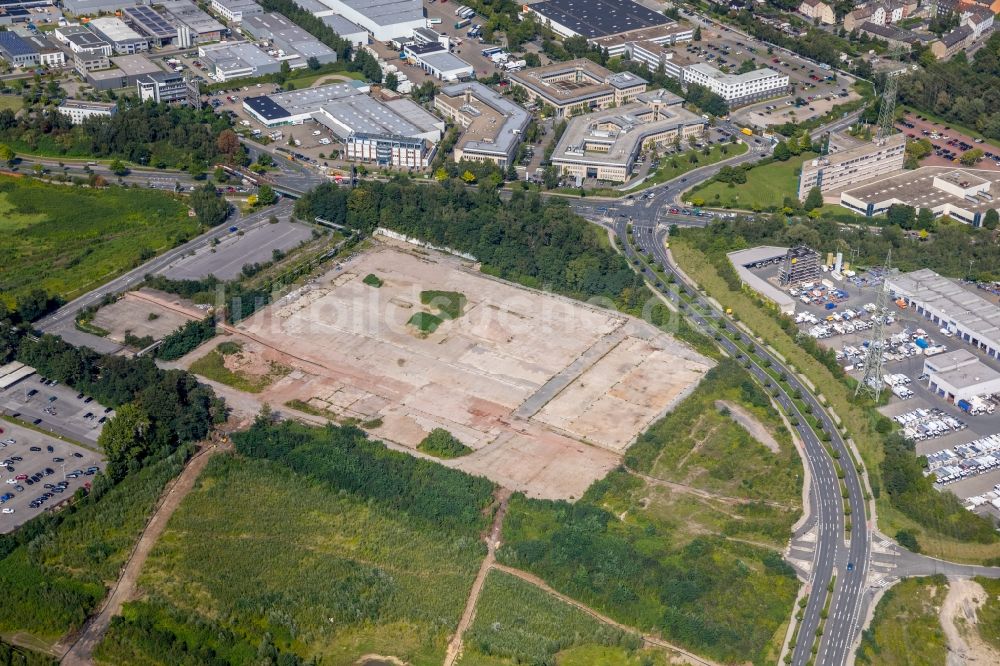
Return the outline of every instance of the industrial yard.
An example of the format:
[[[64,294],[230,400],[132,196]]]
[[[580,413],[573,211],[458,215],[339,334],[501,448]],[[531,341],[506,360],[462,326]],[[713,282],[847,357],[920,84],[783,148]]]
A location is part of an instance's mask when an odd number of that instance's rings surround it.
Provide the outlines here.
[[[613,468],[637,435],[691,391],[712,362],[646,323],[610,311],[512,285],[477,273],[472,262],[399,244],[380,244],[292,293],[237,326],[244,362],[264,368],[278,363],[293,370],[259,392],[259,399],[273,405],[306,405],[307,412],[359,423],[392,445],[415,449],[433,428],[445,428],[474,452],[446,463],[536,497],[577,499],[590,484]],[[422,295],[461,294],[464,306],[449,319]],[[443,317],[435,329],[422,325],[436,313]]]

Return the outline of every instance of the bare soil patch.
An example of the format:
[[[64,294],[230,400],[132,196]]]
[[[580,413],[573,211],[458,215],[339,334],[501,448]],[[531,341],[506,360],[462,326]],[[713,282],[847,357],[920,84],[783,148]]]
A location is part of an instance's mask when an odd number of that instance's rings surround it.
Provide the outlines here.
[[[781,452],[779,444],[766,427],[752,414],[738,404],[728,400],[717,400],[714,405],[719,409],[726,408],[731,418],[747,431],[752,437],[765,446],[773,453],[777,454]]]
[[[950,579],[947,594],[942,604],[939,615],[942,627],[948,640],[949,651],[947,661],[948,666],[962,666],[970,664],[1000,664],[1000,653],[982,640],[976,628],[978,609],[987,601],[988,595],[981,585],[973,580],[957,579]]]
[[[117,302],[99,308],[92,321],[93,325],[108,331],[108,338],[122,344],[128,332],[139,338],[148,336],[155,340],[161,339],[189,321],[204,317],[206,313],[197,309],[193,303],[170,294],[148,289],[142,289],[136,292],[126,292]]]
[[[575,498],[620,462],[621,454],[648,425],[681,399],[711,366],[711,361],[647,323],[568,299],[526,289],[482,275],[468,261],[387,242],[352,259],[271,305],[231,330],[247,352],[259,353],[264,361],[292,367],[292,372],[260,393],[260,399],[276,406],[297,400],[342,419],[379,424],[371,428],[373,435],[412,450],[435,428],[444,428],[474,452],[449,464],[535,497]],[[419,297],[423,291],[455,291],[467,297],[461,318],[444,320],[433,332],[417,335],[407,323],[415,312],[429,311]],[[377,289],[362,281],[367,274],[377,274],[384,284]]]

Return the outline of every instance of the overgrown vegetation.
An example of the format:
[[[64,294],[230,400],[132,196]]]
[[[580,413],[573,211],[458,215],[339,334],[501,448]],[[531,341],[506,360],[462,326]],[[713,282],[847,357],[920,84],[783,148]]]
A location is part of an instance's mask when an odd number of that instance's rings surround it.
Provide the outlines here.
[[[188,322],[175,331],[165,337],[156,352],[156,356],[162,360],[171,361],[180,358],[215,336],[216,332],[216,326],[214,316],[209,316],[202,320]]]
[[[290,372],[292,368],[273,362],[268,362],[269,371],[265,374],[254,374],[238,369],[233,370],[226,366],[226,357],[242,353],[242,346],[237,343],[223,342],[214,349],[192,363],[189,367],[191,372],[211,380],[219,382],[249,393],[258,393],[262,391],[278,379]]]
[[[622,646],[633,650],[641,646],[641,639],[600,622],[587,614],[540,589],[509,574],[495,570],[488,574],[476,607],[475,620],[464,637],[463,657],[462,664],[478,662],[479,655],[509,660],[515,664],[552,664],[557,653],[578,645]]]
[[[307,428],[298,424],[267,425],[260,423],[233,438],[239,451],[253,459],[219,455],[210,462],[194,490],[181,505],[150,558],[140,582],[154,603],[165,603],[177,610],[155,609],[155,623],[194,647],[192,638],[219,627],[224,642],[257,645],[265,634],[281,652],[290,651],[331,663],[352,663],[364,653],[392,654],[416,665],[441,664],[449,634],[454,630],[484,550],[477,537],[492,488],[490,483],[399,453],[391,453],[353,428]],[[209,534],[211,538],[189,539],[188,534]],[[218,637],[207,645],[221,652]],[[229,655],[225,663],[248,663]]]
[[[383,280],[376,275],[372,273],[370,273],[363,278],[362,282],[367,285],[371,286],[375,288],[380,288],[384,284]]]
[[[444,321],[441,317],[427,312],[415,312],[409,319],[407,323],[425,334],[433,333]]]
[[[856,656],[857,662],[861,664],[877,664],[881,666],[935,666],[945,663],[948,651],[946,638],[942,629],[939,617],[940,606],[947,594],[948,580],[942,575],[926,578],[905,579],[886,592],[875,610],[871,626],[863,632],[862,641]]]
[[[108,476],[97,475],[90,495],[78,494],[75,505],[57,514],[45,514],[12,533],[0,537],[0,584],[4,591],[4,603],[0,605],[0,632],[25,632],[49,642],[80,627],[104,595],[107,587],[116,579],[165,484],[179,472],[191,450],[186,447],[129,475],[115,485]]]
[[[472,453],[473,449],[465,445],[444,428],[435,428],[420,442],[417,448],[420,451],[439,458],[448,459],[459,457]]]
[[[429,290],[420,292],[420,300],[422,304],[430,307],[438,311],[439,316],[448,319],[457,319],[463,314],[463,310],[466,303],[466,298],[463,293],[448,291]]]
[[[186,206],[178,199],[168,194],[145,189],[109,188],[101,191],[48,184],[25,178],[0,177],[0,232],[5,240],[0,245],[0,299],[10,306],[37,289],[48,295],[71,298],[185,240],[196,232],[198,224],[186,216]]]
[[[0,640],[0,666],[55,666],[58,662],[53,658],[48,655],[39,653],[6,643]]]

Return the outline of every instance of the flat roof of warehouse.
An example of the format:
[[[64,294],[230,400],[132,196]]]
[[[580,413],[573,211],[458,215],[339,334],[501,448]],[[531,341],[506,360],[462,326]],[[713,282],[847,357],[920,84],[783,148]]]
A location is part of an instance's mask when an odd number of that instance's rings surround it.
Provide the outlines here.
[[[935,310],[979,335],[994,340],[1000,339],[1000,308],[977,294],[964,288],[954,281],[925,268],[888,279],[890,287],[927,307]]]
[[[529,6],[529,8],[554,22],[564,26],[587,38],[597,38],[674,22],[663,14],[647,8],[631,0],[546,0]]]

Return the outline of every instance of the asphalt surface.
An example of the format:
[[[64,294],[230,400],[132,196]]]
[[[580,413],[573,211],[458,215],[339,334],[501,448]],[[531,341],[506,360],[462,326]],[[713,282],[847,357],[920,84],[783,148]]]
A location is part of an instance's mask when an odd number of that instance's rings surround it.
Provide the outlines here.
[[[159,273],[187,254],[208,247],[214,240],[223,238],[231,233],[229,229],[234,226],[241,230],[266,222],[271,215],[284,216],[289,214],[292,205],[290,201],[285,200],[274,206],[243,216],[236,212],[227,221],[195,238],[154,258],[142,265],[118,277],[90,292],[72,301],[36,323],[36,328],[42,332],[61,335],[75,344],[86,344],[99,351],[98,347],[104,339],[75,330],[75,319],[77,314],[86,307],[97,303],[107,295],[120,293],[127,290],[134,284],[142,281],[146,275]],[[76,340],[84,337],[88,338],[88,342],[77,342]]]

